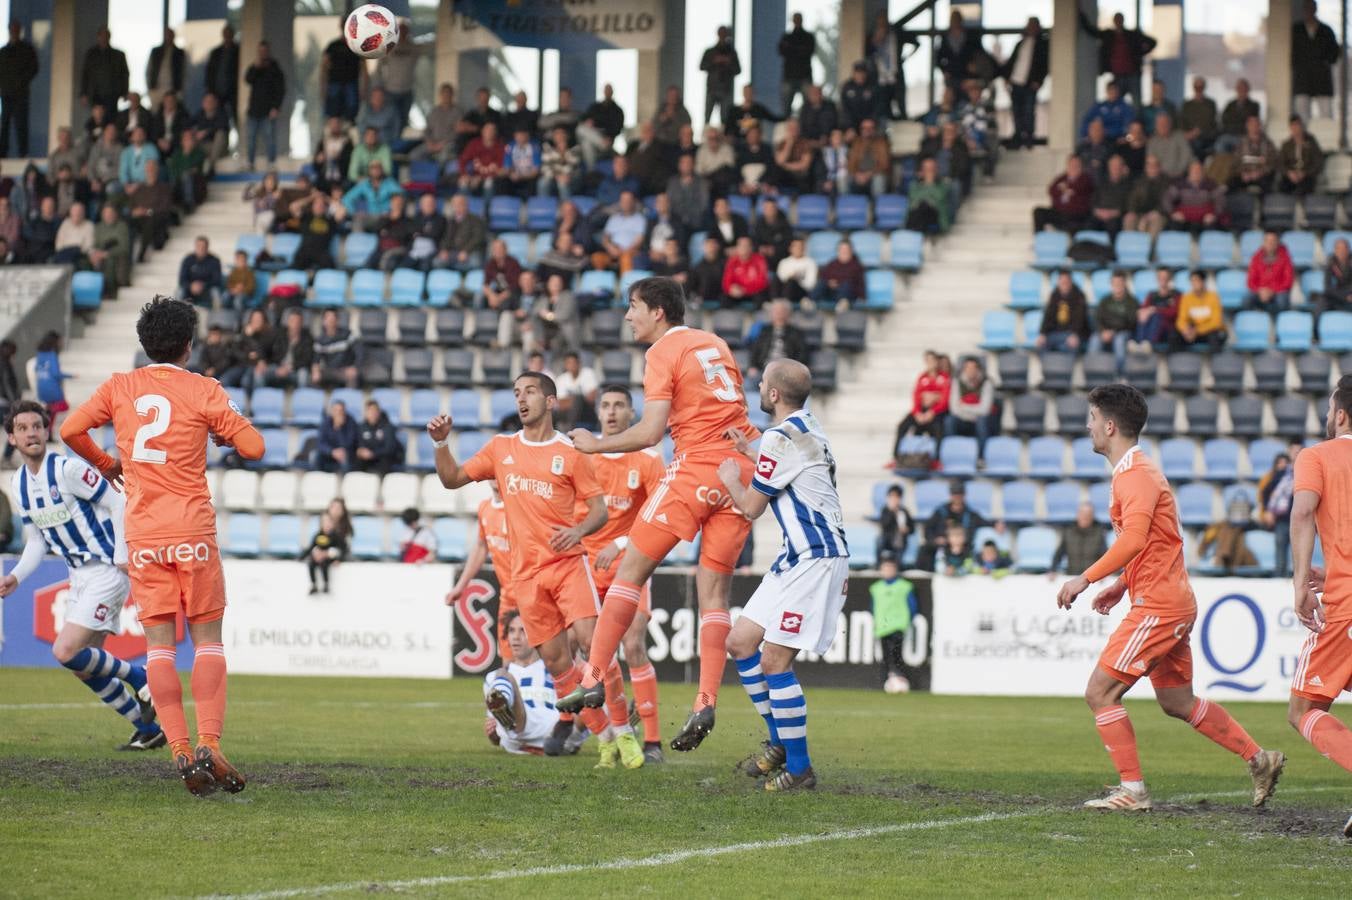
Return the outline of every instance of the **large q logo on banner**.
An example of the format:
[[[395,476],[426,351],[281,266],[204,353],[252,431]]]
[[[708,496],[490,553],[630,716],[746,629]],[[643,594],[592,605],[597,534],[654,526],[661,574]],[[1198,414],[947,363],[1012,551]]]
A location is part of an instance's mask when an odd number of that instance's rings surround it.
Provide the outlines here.
[[[1226,677],[1210,681],[1208,688],[1227,688],[1246,693],[1257,693],[1265,685],[1265,678],[1251,679],[1260,673],[1247,674],[1261,658],[1267,639],[1267,627],[1263,611],[1256,601],[1244,594],[1232,593],[1220,597],[1207,611],[1202,620],[1200,632],[1202,651],[1208,664]],[[1215,621],[1217,614],[1228,608],[1235,610],[1231,615],[1248,613],[1252,620],[1252,634],[1246,636],[1243,629],[1225,628],[1213,642],[1213,631],[1218,627]],[[1223,647],[1227,654],[1224,660],[1218,658],[1216,650]]]

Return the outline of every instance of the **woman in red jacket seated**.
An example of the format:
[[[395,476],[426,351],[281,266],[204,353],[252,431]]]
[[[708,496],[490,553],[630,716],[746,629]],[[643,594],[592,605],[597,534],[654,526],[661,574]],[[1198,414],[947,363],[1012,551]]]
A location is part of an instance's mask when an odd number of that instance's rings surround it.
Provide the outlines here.
[[[1265,311],[1275,318],[1277,314],[1288,309],[1290,305],[1289,295],[1294,281],[1294,267],[1288,251],[1282,243],[1279,232],[1268,228],[1264,233],[1261,247],[1253,256],[1249,264],[1247,280],[1248,294],[1246,295],[1244,308]]]
[[[894,453],[904,437],[913,433],[930,435],[937,443],[942,437],[950,397],[951,379],[951,362],[947,356],[928,349],[924,355],[925,368],[915,382],[911,412],[899,423],[894,442]]]
[[[737,239],[734,251],[725,265],[722,284],[724,306],[751,303],[758,307],[769,298],[769,284],[768,265],[766,259],[755,251],[750,237],[744,236]]]

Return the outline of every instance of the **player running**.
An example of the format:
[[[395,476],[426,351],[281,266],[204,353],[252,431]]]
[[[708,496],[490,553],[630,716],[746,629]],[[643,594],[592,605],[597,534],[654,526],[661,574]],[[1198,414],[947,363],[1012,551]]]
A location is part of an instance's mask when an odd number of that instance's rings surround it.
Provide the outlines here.
[[[497,624],[499,655],[505,665],[514,656],[509,642],[506,625],[508,614],[517,608],[512,587],[509,567],[511,559],[506,510],[496,480],[490,483],[492,496],[482,501],[477,510],[476,541],[469,551],[457,580],[445,598],[446,606],[453,606],[480,571],[485,561],[491,560],[498,585]]]
[[[1295,609],[1300,622],[1312,632],[1304,643],[1293,678],[1288,717],[1290,724],[1325,757],[1352,772],[1352,731],[1327,711],[1342,691],[1352,689],[1352,375],[1343,374],[1332,393],[1326,420],[1326,441],[1300,451],[1296,458],[1291,517],[1291,539]],[[1324,572],[1311,565],[1315,539],[1321,540],[1326,562]],[[1347,819],[1343,834],[1352,838],[1352,818]]]
[[[143,307],[136,327],[140,342],[152,364],[128,373],[113,374],[61,427],[62,440],[115,484],[125,477],[126,533],[131,582],[148,645],[147,678],[176,767],[189,792],[202,797],[220,788],[232,793],[245,789],[245,779],[227,760],[220,748],[227,693],[226,665],[222,642],[222,619],[226,603],[224,578],[216,538],[216,518],[205,477],[207,440],[232,447],[243,459],[261,459],[265,448],[261,435],[234,406],[219,382],[185,370],[199,318],[193,305],[159,295]],[[195,750],[189,740],[179,676],[175,667],[175,619],[183,610],[195,649],[191,686],[197,714],[198,740]],[[105,454],[87,433],[109,422],[114,424],[119,459]]]
[[[783,530],[783,549],[738,618],[726,643],[747,693],[769,729],[769,740],[741,766],[746,775],[765,776],[764,790],[778,792],[815,788],[816,779],[808,752],[806,733],[807,710],[802,688],[791,666],[802,649],[821,654],[831,646],[844,602],[849,563],[842,511],[835,481],[836,465],[827,439],[815,417],[805,410],[812,378],[806,365],[782,358],[767,365],[760,387],[760,405],[776,424],[763,434],[750,487],[741,484],[741,466],[733,459],[724,460],[718,471],[723,484],[738,509],[754,520],[771,507]],[[738,446],[747,453],[750,447],[741,439]]]
[[[542,755],[544,743],[552,733],[559,718],[555,705],[554,683],[538,654],[530,645],[518,610],[512,609],[500,616],[503,631],[510,646],[510,656],[506,657],[502,667],[485,676],[484,690],[486,710],[485,730],[490,741],[512,754]]]
[[[0,582],[0,597],[9,596],[37,567],[48,550],[64,558],[70,574],[63,626],[51,650],[56,659],[78,677],[104,704],[133,724],[135,731],[121,750],[145,750],[161,747],[167,742],[152,707],[144,668],[121,659],[101,649],[108,635],[119,633],[122,607],[129,593],[122,495],[95,471],[79,461],[48,449],[50,420],[45,404],[22,400],[13,406],[4,425],[10,442],[24,460],[12,478],[12,490],[24,528],[25,547],[19,561]]]
[[[449,416],[437,416],[426,425],[435,446],[437,475],[447,489],[457,489],[473,481],[496,480],[500,486],[507,519],[511,558],[511,583],[515,586],[518,609],[529,641],[538,651],[559,690],[572,690],[581,676],[571,650],[570,635],[584,654],[593,636],[599,605],[581,539],[604,526],[608,514],[589,458],[577,452],[570,440],[555,430],[552,417],[557,395],[553,380],[540,372],[525,372],[517,377],[513,388],[523,428],[513,435],[499,434],[462,465],[456,461],[446,442],[453,423]],[[624,731],[615,736],[602,713],[589,709],[580,718],[602,743],[604,763],[606,745],[613,741],[626,769],[643,765],[642,749],[626,722]],[[571,723],[559,722],[554,737],[560,741],[571,732]],[[585,503],[587,514],[581,521],[574,521],[577,502]]]
[[[626,453],[602,453],[590,457],[606,503],[609,518],[603,528],[585,538],[582,544],[593,561],[593,576],[599,596],[606,597],[628,544],[627,536],[644,502],[654,494],[663,476],[664,467],[660,454],[650,448]],[[636,614],[622,640],[634,694],[636,712],[643,725],[645,763],[664,762],[661,746],[656,674],[646,654],[646,634],[651,612],[651,582],[644,582]],[[596,407],[603,437],[621,433],[632,424],[634,409],[627,385],[609,384],[602,386]],[[630,722],[618,662],[613,661],[606,673],[606,706],[612,725]]]
[[[1272,794],[1286,761],[1282,752],[1262,750],[1220,704],[1195,697],[1192,687],[1191,631],[1196,615],[1196,603],[1185,566],[1175,498],[1161,472],[1136,443],[1148,417],[1144,395],[1129,385],[1115,384],[1094,389],[1089,396],[1088,430],[1094,449],[1113,465],[1109,512],[1117,540],[1110,549],[1081,575],[1064,583],[1057,596],[1058,607],[1069,609],[1079,595],[1092,584],[1123,568],[1125,573],[1095,597],[1091,608],[1104,616],[1129,592],[1132,606],[1103,651],[1084,696],[1094,713],[1099,734],[1119,773],[1121,782],[1103,797],[1086,801],[1085,807],[1109,810],[1150,810],[1153,805],[1142,776],[1133,727],[1121,699],[1140,678],[1148,675],[1164,713],[1184,720],[1203,735],[1247,761],[1253,781],[1253,806],[1262,806]]]
[[[732,626],[728,612],[731,574],[752,525],[733,508],[716,470],[724,459],[734,458],[749,482],[752,462],[739,454],[728,434],[733,430],[752,440],[759,434],[747,417],[740,372],[727,344],[715,334],[685,326],[685,300],[681,286],[668,277],[648,277],[630,286],[627,319],[638,342],[650,345],[645,355],[644,408],[641,420],[621,433],[597,438],[583,428],[570,432],[577,449],[587,454],[629,452],[657,446],[670,424],[676,452],[659,487],[641,510],[629,534],[628,547],[604,603],[580,689],[561,695],[559,709],[569,711],[605,703],[604,675],[639,609],[641,588],[678,541],[701,537],[696,583],[700,615],[699,649],[700,661],[699,687],[691,715],[669,746],[678,751],[693,751],[714,728],[717,694],[726,662],[726,640]]]

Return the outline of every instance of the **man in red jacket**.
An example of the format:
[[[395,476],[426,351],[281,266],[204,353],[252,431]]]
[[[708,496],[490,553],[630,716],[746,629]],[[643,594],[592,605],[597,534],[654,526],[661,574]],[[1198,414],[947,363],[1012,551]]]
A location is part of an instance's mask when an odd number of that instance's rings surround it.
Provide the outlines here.
[[[1051,201],[1051,207],[1038,207],[1033,209],[1033,225],[1036,233],[1050,227],[1071,233],[1088,225],[1095,186],[1092,179],[1084,170],[1083,161],[1075,154],[1068,157],[1066,171],[1052,182],[1048,190]]]
[[[1252,258],[1249,265],[1247,280],[1248,293],[1245,300],[1245,308],[1264,311],[1274,318],[1281,312],[1289,308],[1290,302],[1289,296],[1294,280],[1294,268],[1289,254],[1276,230],[1268,229],[1264,232],[1262,245]]]
[[[750,237],[744,236],[737,239],[734,252],[725,265],[722,285],[725,305],[733,305],[749,302],[759,306],[769,298],[768,266],[764,257],[755,251]]]
[[[470,140],[459,158],[460,175],[459,185],[462,190],[471,193],[482,192],[485,197],[493,197],[496,180],[503,176],[504,148],[498,137],[496,125],[491,122],[484,124],[479,135]]]

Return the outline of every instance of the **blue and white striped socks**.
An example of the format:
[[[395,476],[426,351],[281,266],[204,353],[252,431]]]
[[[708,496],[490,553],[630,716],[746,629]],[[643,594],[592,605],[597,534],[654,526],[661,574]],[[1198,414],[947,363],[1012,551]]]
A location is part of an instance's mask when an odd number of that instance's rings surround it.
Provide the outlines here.
[[[780,744],[775,721],[771,711],[769,687],[761,668],[761,655],[758,649],[754,654],[744,659],[734,660],[741,682],[756,710],[765,720],[769,733],[769,738],[772,744]]]
[[[140,690],[147,682],[144,668],[124,661],[99,648],[85,647],[63,665],[77,674],[88,688],[105,704],[134,725],[138,731],[158,731],[158,725],[142,722],[139,702],[134,692]]]
[[[515,701],[515,689],[511,679],[503,677],[493,679],[495,680],[491,684],[490,689],[503,695],[506,699],[508,708],[514,707]]]
[[[765,679],[769,690],[769,702],[779,740],[786,752],[786,769],[794,776],[800,775],[812,766],[808,753],[806,733],[807,709],[802,689],[793,670],[783,673],[766,675]]]

